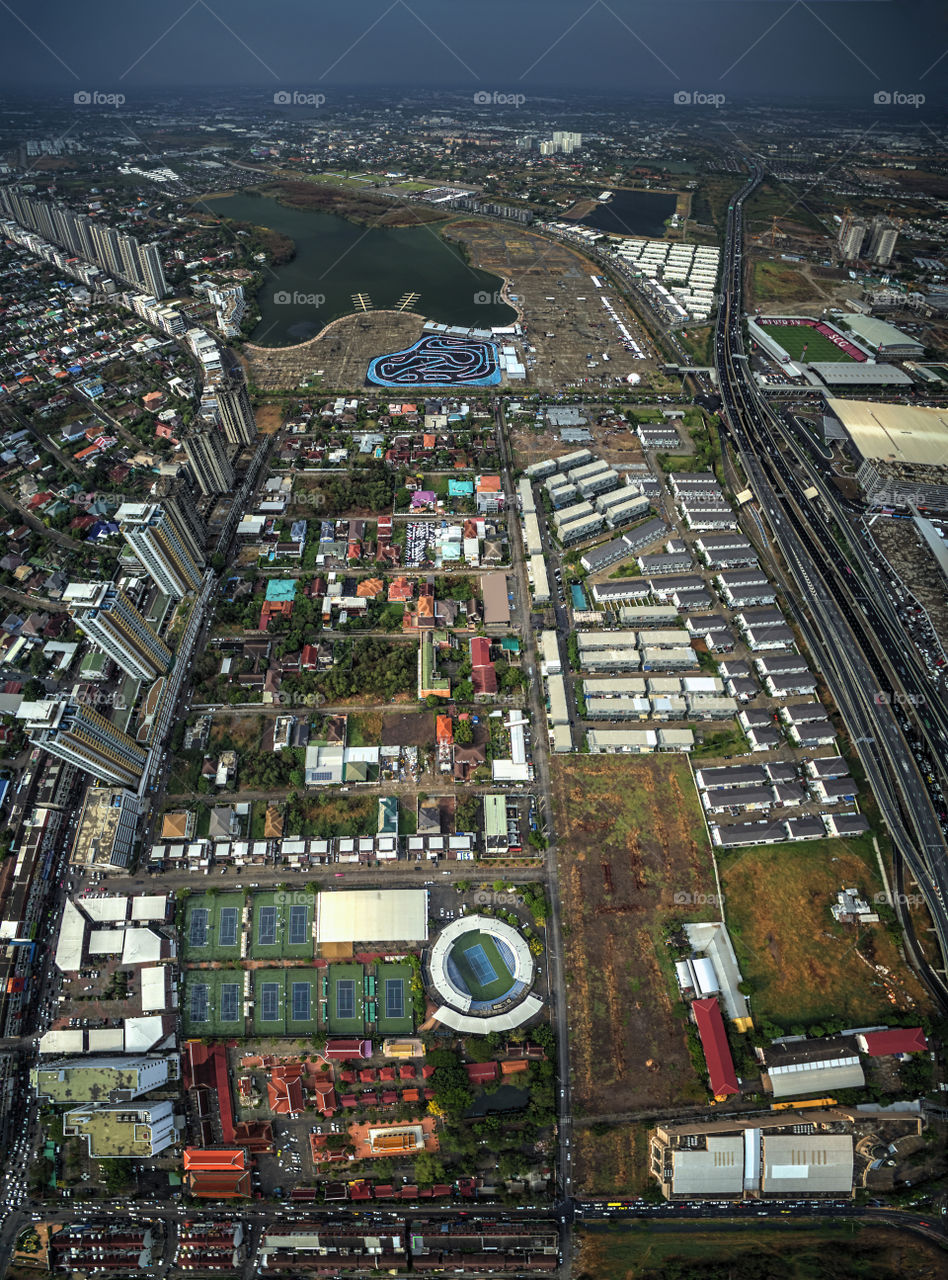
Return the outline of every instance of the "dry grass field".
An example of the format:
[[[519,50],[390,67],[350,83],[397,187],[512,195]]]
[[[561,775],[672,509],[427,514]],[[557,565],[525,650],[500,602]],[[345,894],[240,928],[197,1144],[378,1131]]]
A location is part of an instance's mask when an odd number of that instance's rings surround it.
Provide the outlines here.
[[[673,966],[661,929],[667,920],[717,918],[714,907],[681,904],[683,894],[704,903],[716,893],[708,840],[687,761],[669,756],[631,757],[581,755],[553,761],[553,784],[557,815],[559,874],[564,925],[574,1099],[580,1115],[591,1121],[645,1108],[699,1103],[706,1098],[704,1083],[696,1078],[687,1051],[683,1009],[675,998]]]

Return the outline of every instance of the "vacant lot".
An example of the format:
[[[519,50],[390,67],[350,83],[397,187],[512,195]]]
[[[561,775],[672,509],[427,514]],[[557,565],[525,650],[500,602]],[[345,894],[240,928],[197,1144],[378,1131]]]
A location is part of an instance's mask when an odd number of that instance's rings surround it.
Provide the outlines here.
[[[586,1196],[611,1198],[641,1196],[656,1185],[648,1173],[648,1127],[645,1123],[616,1125],[603,1132],[597,1132],[592,1128],[574,1127],[573,1147],[574,1153],[574,1176]]]
[[[259,746],[262,729],[260,716],[252,715],[230,715],[232,716],[215,717],[211,726],[209,737],[209,748],[211,752],[231,749],[238,751],[256,750]]]
[[[901,960],[893,938],[880,923],[859,928],[835,923],[829,910],[841,886],[858,886],[871,899],[882,887],[871,849],[864,841],[827,840],[742,850],[721,859],[721,875],[728,925],[744,977],[753,983],[752,1013],[783,1026],[812,1023],[836,1016],[855,1026],[887,1021],[894,1009],[928,1011],[929,1001],[923,989]],[[889,970],[883,975],[876,966]]]
[[[433,712],[413,712],[394,715],[385,715],[381,730],[381,744],[387,746],[416,746],[423,747],[430,746],[435,740],[435,718]]]
[[[685,1229],[670,1233],[625,1225],[582,1228],[577,1235],[579,1251],[574,1273],[578,1280],[653,1280],[669,1276],[701,1275],[706,1280],[729,1280],[746,1274],[773,1280],[851,1280],[870,1275],[877,1280],[894,1280],[911,1277],[915,1280],[933,1280],[943,1274],[944,1255],[937,1245],[888,1228],[849,1223],[818,1228],[789,1221],[778,1226],[721,1232],[690,1229],[693,1223],[681,1224]]]
[[[674,998],[673,964],[663,941],[662,925],[671,918],[696,920],[718,915],[713,907],[682,905],[683,898],[705,902],[717,892],[706,834],[687,761],[667,757],[633,758],[580,756],[553,762],[553,783],[557,814],[559,871],[566,940],[574,1095],[581,1114],[589,1120],[636,1110],[704,1100],[704,1086],[696,1078],[686,1048],[684,1010]]]

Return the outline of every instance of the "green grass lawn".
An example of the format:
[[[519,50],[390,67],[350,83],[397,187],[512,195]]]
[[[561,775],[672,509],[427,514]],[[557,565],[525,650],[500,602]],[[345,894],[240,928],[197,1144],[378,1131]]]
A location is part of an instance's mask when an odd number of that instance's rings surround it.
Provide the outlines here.
[[[451,957],[471,995],[475,1001],[493,1001],[504,995],[513,984],[514,980],[493,939],[481,932],[464,934],[455,944],[451,952]],[[478,945],[482,947],[487,960],[498,977],[483,985],[477,978],[473,967],[467,959],[467,953]]]
[[[818,362],[852,362],[852,357],[811,327],[804,325],[776,326],[761,323],[759,327],[779,344],[793,360],[799,360],[805,346],[807,363]]]

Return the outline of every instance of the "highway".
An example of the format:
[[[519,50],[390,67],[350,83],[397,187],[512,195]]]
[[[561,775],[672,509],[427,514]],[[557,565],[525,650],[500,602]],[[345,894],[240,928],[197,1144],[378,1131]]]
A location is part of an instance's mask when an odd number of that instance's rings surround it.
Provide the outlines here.
[[[821,529],[798,478],[782,455],[782,426],[755,383],[744,347],[742,324],[743,264],[742,204],[762,180],[763,170],[755,163],[750,180],[730,205],[725,244],[721,301],[715,338],[715,360],[724,420],[757,503],[788,572],[795,617],[850,732],[888,828],[897,858],[903,859],[930,909],[943,956],[948,955],[948,849],[923,776],[891,703],[900,683],[913,682],[904,654],[908,644],[904,636],[894,656],[883,653],[878,635],[868,625],[869,611],[853,594],[853,573],[828,529]],[[948,984],[943,971],[931,970],[916,947],[910,945],[913,961],[939,1002],[948,1007]],[[878,602],[878,576],[874,573],[858,584],[866,599],[883,617],[887,608]],[[892,657],[903,659],[898,674],[890,668]]]

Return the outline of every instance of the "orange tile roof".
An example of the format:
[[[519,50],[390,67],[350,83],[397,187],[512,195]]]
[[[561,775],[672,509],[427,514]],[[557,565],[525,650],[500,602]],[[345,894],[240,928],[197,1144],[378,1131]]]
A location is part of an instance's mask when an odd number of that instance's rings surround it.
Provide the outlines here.
[[[369,578],[361,581],[357,584],[356,591],[356,596],[362,598],[374,598],[383,592],[384,588],[384,583],[382,579],[378,578]]]
[[[204,1171],[227,1169],[241,1170],[247,1168],[246,1153],[245,1149],[207,1149],[190,1147],[185,1149],[183,1155],[183,1167],[185,1171],[193,1170]]]

